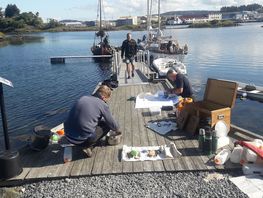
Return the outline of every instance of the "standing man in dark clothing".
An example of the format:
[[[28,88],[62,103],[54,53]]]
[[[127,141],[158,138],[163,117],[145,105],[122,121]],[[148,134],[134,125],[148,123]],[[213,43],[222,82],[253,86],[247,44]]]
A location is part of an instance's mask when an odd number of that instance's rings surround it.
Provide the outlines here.
[[[137,51],[137,45],[135,40],[131,38],[131,33],[128,33],[127,35],[127,39],[123,41],[121,49],[121,58],[123,59],[125,53],[125,58],[124,60],[127,66],[128,79],[129,79],[131,74],[132,74],[132,77],[134,77],[134,69],[135,71],[134,62],[134,56],[136,55]],[[132,72],[131,72],[130,63],[132,66]]]
[[[110,98],[111,94],[110,88],[105,85],[101,85],[93,96],[84,96],[79,99],[72,108],[67,119],[64,124],[64,128],[66,137],[69,142],[78,146],[83,147],[83,151],[87,154],[88,158],[92,156],[91,147],[95,144],[111,130],[113,130],[120,134],[119,126],[112,116],[109,107],[106,103]]]
[[[174,82],[176,87],[173,89],[168,90],[169,93],[173,93],[182,96],[184,98],[188,97],[193,98],[193,93],[191,85],[189,81],[183,74],[179,73],[178,73],[173,69],[169,69],[167,73],[167,77],[170,81]]]

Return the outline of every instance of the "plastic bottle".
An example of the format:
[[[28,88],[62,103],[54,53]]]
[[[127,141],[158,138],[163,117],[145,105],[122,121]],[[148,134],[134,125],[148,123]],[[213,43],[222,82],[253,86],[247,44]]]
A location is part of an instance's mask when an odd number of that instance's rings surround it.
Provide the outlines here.
[[[241,157],[242,159],[243,147],[239,146],[236,146],[233,150],[230,156],[230,161],[233,163],[240,163]]]
[[[200,127],[199,131],[198,144],[199,142],[198,146],[199,144],[199,150],[202,151],[203,151],[204,144],[205,140],[205,130],[201,128]]]
[[[232,152],[228,149],[224,149],[221,151],[215,156],[214,160],[215,164],[220,165],[224,164],[230,157],[231,153]]]
[[[214,129],[212,132],[212,153],[216,153],[218,146],[218,140],[217,133]]]
[[[72,147],[70,146],[66,147],[64,149],[64,154],[63,159],[64,157],[64,163],[66,163],[72,161]]]

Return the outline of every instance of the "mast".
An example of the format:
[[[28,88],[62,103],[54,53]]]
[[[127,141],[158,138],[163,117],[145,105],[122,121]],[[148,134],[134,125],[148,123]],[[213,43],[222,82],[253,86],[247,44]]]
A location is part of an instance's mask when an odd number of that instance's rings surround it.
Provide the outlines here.
[[[150,0],[147,0],[147,31],[149,35],[150,27],[150,8],[149,3],[150,5]]]
[[[160,0],[158,0],[158,35],[160,32],[161,28],[161,24],[160,11]],[[159,34],[158,36],[160,36]]]
[[[100,14],[100,27],[99,31],[103,30],[102,29],[102,0],[99,0]],[[101,39],[101,43],[102,41],[102,36],[100,37]]]

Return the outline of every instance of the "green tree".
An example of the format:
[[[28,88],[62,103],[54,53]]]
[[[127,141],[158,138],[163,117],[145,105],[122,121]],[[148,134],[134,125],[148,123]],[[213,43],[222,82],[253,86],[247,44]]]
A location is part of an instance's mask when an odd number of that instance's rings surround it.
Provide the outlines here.
[[[3,18],[4,14],[1,7],[0,8],[0,18]]]
[[[49,19],[49,22],[46,24],[45,29],[55,28],[61,26],[61,25],[57,20],[53,19]]]
[[[17,20],[22,20],[24,21],[26,25],[37,27],[40,27],[43,23],[42,19],[36,15],[31,12],[24,12],[22,13],[16,17],[14,18]]]
[[[19,15],[20,11],[16,5],[14,4],[8,4],[5,10],[5,17],[8,18],[9,18]]]

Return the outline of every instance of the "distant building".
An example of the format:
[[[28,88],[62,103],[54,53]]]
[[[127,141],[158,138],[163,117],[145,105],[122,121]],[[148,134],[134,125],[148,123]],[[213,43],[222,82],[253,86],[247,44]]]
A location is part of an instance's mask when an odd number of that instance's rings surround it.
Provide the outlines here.
[[[147,22],[147,17],[145,16],[138,16],[137,18],[137,22],[138,26],[140,24],[146,24]]]
[[[220,13],[211,13],[209,14],[208,15],[208,19],[209,21],[218,20],[218,21],[222,20],[222,14]]]
[[[85,21],[84,23],[88,26],[94,27],[95,25],[96,27],[96,21]]]
[[[181,16],[179,17],[181,21],[182,21],[187,24],[197,23],[201,23],[206,22],[208,21],[208,17],[206,16],[196,16],[192,15],[194,16]]]
[[[137,17],[133,17],[129,16],[130,17],[121,17],[120,19],[116,20],[116,26],[133,25],[137,25],[138,24],[137,21]]]
[[[184,21],[179,17],[177,16],[169,18],[168,18],[166,22],[167,25],[176,25],[183,24]]]
[[[76,27],[80,27],[87,26],[81,22],[60,22],[60,23],[65,25],[66,26]]]

